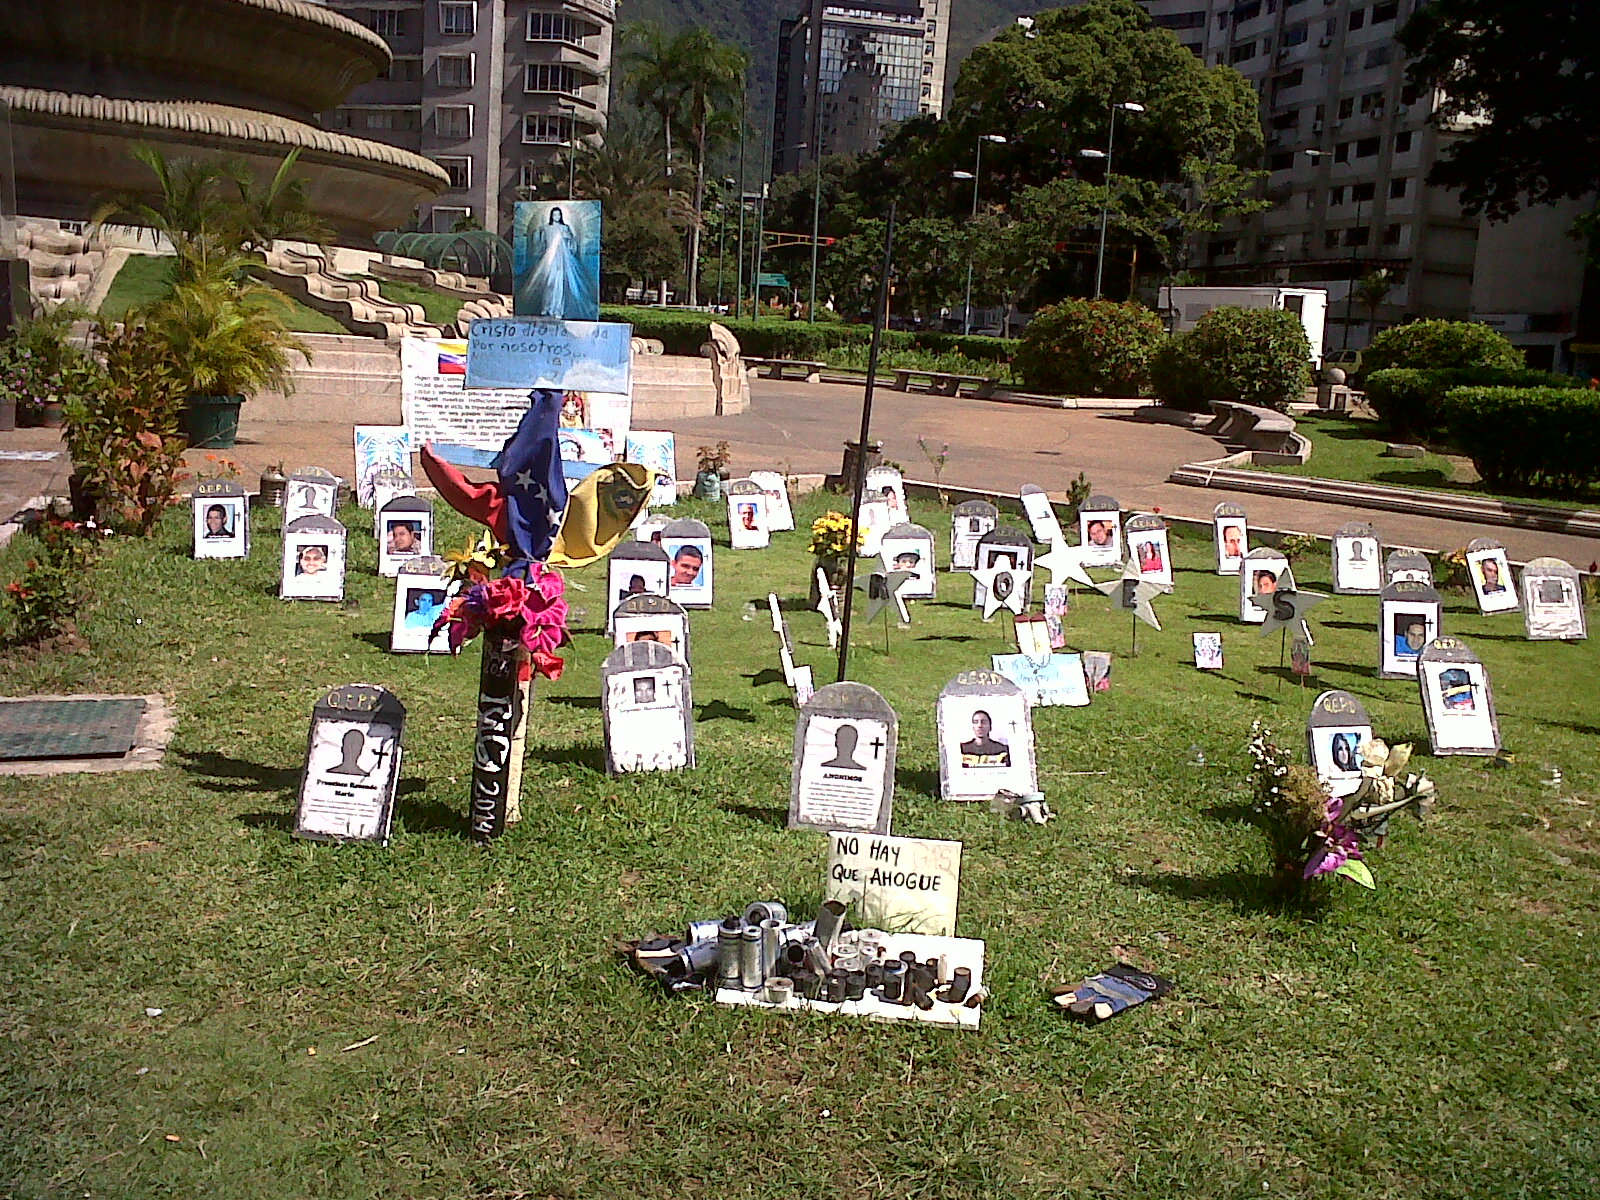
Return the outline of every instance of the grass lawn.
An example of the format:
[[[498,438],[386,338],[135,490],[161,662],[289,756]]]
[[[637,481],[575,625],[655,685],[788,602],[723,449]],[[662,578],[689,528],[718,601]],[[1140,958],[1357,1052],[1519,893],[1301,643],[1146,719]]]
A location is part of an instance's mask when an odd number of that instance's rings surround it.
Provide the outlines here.
[[[171,256],[137,254],[130,256],[114,277],[99,312],[113,320],[120,320],[130,309],[162,299],[171,292],[174,260]],[[307,306],[292,297],[280,293],[280,300],[286,308],[285,322],[292,331],[315,333],[344,333],[344,327],[331,317]]]
[[[1347,1197],[1352,1199],[1600,1195],[1600,1006],[1594,996],[1600,888],[1598,643],[1527,643],[1518,616],[1481,618],[1462,595],[1447,597],[1445,629],[1470,641],[1488,665],[1513,766],[1420,756],[1442,799],[1427,826],[1404,818],[1373,862],[1376,893],[1343,884],[1327,906],[1285,911],[1267,899],[1265,838],[1248,822],[1245,741],[1258,714],[1296,746],[1318,687],[1351,689],[1388,739],[1426,741],[1414,683],[1376,680],[1375,598],[1334,596],[1312,612],[1318,673],[1308,688],[1279,677],[1279,642],[1236,623],[1235,581],[1211,575],[1209,542],[1177,539],[1178,587],[1128,660],[1129,618],[1078,592],[1067,625],[1076,647],[1115,650],[1114,688],[1088,708],[1037,711],[1041,783],[1059,819],[1040,830],[938,799],[933,704],[943,682],[1009,648],[1007,618],[986,625],[968,607],[970,580],[946,575],[909,630],[858,627],[852,675],[884,692],[901,716],[895,833],[963,840],[960,934],[986,939],[992,999],[978,1033],[725,1010],[702,998],[667,998],[618,961],[616,943],[776,896],[806,914],[820,898],[825,838],[784,829],[794,720],[764,606],[769,589],[790,598],[799,659],[832,679],[821,619],[805,609],[806,533],[779,534],[767,552],[718,551],[716,610],[694,615],[697,770],[609,779],[601,769],[602,568],[571,573],[576,632],[563,679],[536,687],[520,824],[486,853],[465,836],[478,649],[456,660],[387,654],[392,583],[375,577],[370,515],[349,512],[351,574],[346,605],[277,601],[277,520],[261,517],[248,563],[190,560],[186,513],[168,515],[155,541],[114,544],[96,572],[85,654],[0,656],[3,693],[163,691],[182,714],[166,766],[153,773],[0,780],[0,1092],[8,1118],[0,1174],[14,1197],[434,1198],[593,1197]],[[329,687],[359,680],[392,687],[410,708],[398,820],[389,848],[296,843],[288,833],[312,705]],[[1174,977],[1175,994],[1091,1030],[1065,1021],[1045,994],[1121,957]],[[1192,630],[1224,631],[1227,671],[1202,675],[1188,665]],[[21,536],[0,551],[0,580],[30,551]],[[1299,564],[1303,585],[1326,591],[1327,561]],[[445,516],[442,546],[466,540],[466,522]],[[1567,774],[1560,794],[1540,787],[1546,762]],[[945,538],[948,514],[924,507],[916,516]],[[683,512],[727,528],[713,508],[686,501]],[[826,501],[797,504],[802,530]]]
[[[1314,454],[1306,464],[1251,468],[1278,473],[1467,494],[1485,498],[1566,506],[1600,504],[1600,492],[1566,497],[1543,495],[1529,496],[1491,491],[1478,482],[1469,462],[1455,460],[1430,452],[1413,459],[1385,457],[1384,450],[1388,440],[1380,424],[1370,420],[1318,414],[1295,417],[1298,430],[1312,437]]]
[[[427,322],[438,325],[447,325],[455,321],[464,302],[461,298],[403,281],[391,280],[380,280],[379,291],[385,299],[397,303],[413,303],[423,306]]]

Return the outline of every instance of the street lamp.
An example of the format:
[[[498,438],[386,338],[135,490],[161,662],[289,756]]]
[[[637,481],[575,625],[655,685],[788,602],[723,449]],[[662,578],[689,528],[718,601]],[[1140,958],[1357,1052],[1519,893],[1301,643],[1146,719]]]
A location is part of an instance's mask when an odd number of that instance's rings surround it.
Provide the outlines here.
[[[568,178],[567,199],[569,203],[574,199],[575,185],[575,160],[577,144],[577,134],[576,109],[564,104],[558,106],[560,112],[567,118],[567,139],[565,143],[568,161]]]
[[[952,177],[964,180],[970,178],[973,183],[973,195],[971,213],[971,220],[975,221],[978,211],[982,145],[986,142],[997,144],[1007,144],[1007,138],[997,134],[983,134],[977,138],[974,170],[970,173],[958,170],[952,172]],[[972,251],[969,245],[964,304],[963,335],[971,333],[971,299],[974,268],[974,259]]]
[[[1348,282],[1341,340],[1341,349],[1348,349],[1350,329],[1353,319],[1353,301],[1359,270],[1359,243],[1352,242],[1352,265],[1350,278]],[[1321,160],[1327,156],[1326,152],[1319,149],[1302,149],[1303,154],[1319,165]],[[1357,199],[1354,230],[1360,230],[1361,210],[1361,200]]]
[[[1109,193],[1117,111],[1123,111],[1132,114],[1145,113],[1146,107],[1139,103],[1130,101],[1110,104],[1110,121],[1106,151],[1087,149],[1079,151],[1079,158],[1105,159],[1105,193],[1102,200],[1098,250],[1096,264],[1094,298],[1098,300],[1102,297],[1103,283],[1103,271],[1107,237]]]

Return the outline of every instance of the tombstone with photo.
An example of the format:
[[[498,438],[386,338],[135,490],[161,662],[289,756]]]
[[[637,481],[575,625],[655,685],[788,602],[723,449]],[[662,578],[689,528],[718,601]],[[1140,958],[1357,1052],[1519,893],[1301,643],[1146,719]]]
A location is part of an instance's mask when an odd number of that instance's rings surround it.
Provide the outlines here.
[[[331,519],[336,518],[339,478],[321,467],[306,467],[288,476],[284,494],[284,525],[304,516],[321,516]]]
[[[748,478],[731,481],[726,490],[731,549],[737,550],[762,549],[771,544],[766,515],[767,498],[760,485]]]
[[[384,505],[399,497],[416,495],[415,483],[410,475],[394,471],[384,471],[375,474],[369,482],[371,486],[370,498],[373,515],[373,531],[375,539],[382,537],[379,516]]]
[[[1503,748],[1487,671],[1479,658],[1462,640],[1442,635],[1425,646],[1418,660],[1419,687],[1430,740],[1433,755],[1496,755]]]
[[[444,579],[445,561],[435,555],[412,559],[401,563],[396,574],[396,593],[391,632],[391,653],[450,653],[448,633],[442,628],[437,635],[431,634],[449,600],[459,589],[459,584]]]
[[[705,523],[695,519],[679,518],[668,523],[662,530],[661,546],[669,558],[668,596],[688,609],[710,609],[713,599],[713,554],[711,532]]]
[[[652,473],[654,480],[652,493],[649,503],[653,506],[669,506],[675,504],[678,498],[675,461],[675,438],[672,432],[636,430],[630,429],[625,438],[625,461],[646,466]]]
[[[1092,495],[1079,508],[1080,547],[1083,553],[1083,562],[1086,566],[1119,567],[1123,562],[1121,515],[1120,505],[1112,496]]]
[[[788,828],[850,829],[887,835],[891,827],[898,720],[894,710],[878,692],[862,683],[842,682],[820,687],[800,709],[795,736]]]
[[[661,514],[653,514],[646,510],[641,510],[641,514],[632,527],[634,541],[660,544],[662,532],[674,518]]]
[[[887,466],[876,466],[867,471],[865,481],[865,499],[885,504],[890,518],[885,527],[909,520],[904,483],[899,469]]]
[[[881,542],[881,556],[886,572],[909,571],[914,577],[902,586],[897,595],[907,599],[934,599],[937,593],[937,581],[933,534],[922,526],[903,521],[886,531]]]
[[[1312,766],[1337,798],[1348,795],[1359,787],[1361,779],[1360,747],[1374,738],[1371,722],[1360,700],[1345,690],[1324,691],[1313,704],[1307,723],[1308,748]]]
[[[785,476],[777,471],[767,470],[756,470],[749,473],[749,478],[759,486],[767,500],[765,509],[768,529],[773,532],[791,531],[796,528]]]
[[[1287,558],[1278,550],[1268,547],[1258,547],[1244,556],[1239,569],[1239,609],[1241,622],[1248,624],[1265,624],[1269,610],[1251,603],[1252,596],[1264,597],[1276,593],[1279,589],[1294,590],[1293,575]]]
[[[1506,550],[1500,542],[1491,538],[1478,538],[1468,542],[1466,549],[1466,567],[1480,612],[1486,615],[1514,611],[1521,607],[1516,585]]]
[[[952,513],[950,548],[950,570],[964,572],[975,568],[977,547],[982,537],[998,526],[999,514],[995,505],[985,501],[969,500],[956,505]]]
[[[1021,530],[1010,526],[998,525],[982,536],[977,546],[975,570],[984,571],[998,567],[1006,567],[1016,572],[1016,578],[1022,582],[1020,603],[1014,608],[1010,597],[1002,597],[1002,601],[1015,612],[1025,611],[1031,603],[1032,540]],[[975,581],[972,607],[986,610],[988,602],[988,590],[983,583]]]
[[[624,542],[619,543],[607,558],[607,629],[611,628],[614,613],[622,602],[635,596],[650,595],[665,597],[669,594],[670,563],[666,551],[657,543],[646,541]]]
[[[1087,677],[1082,656],[1075,653],[1054,653],[1039,661],[1025,654],[991,655],[991,666],[1022,689],[1030,705],[1038,707],[1055,706],[1086,707],[1090,702]]]
[[[1395,550],[1390,552],[1385,561],[1385,578],[1387,583],[1406,582],[1417,582],[1432,586],[1434,582],[1432,566],[1426,556],[1416,551],[1404,550]]]
[[[1339,594],[1375,595],[1381,592],[1384,582],[1384,565],[1380,540],[1372,526],[1363,522],[1350,522],[1339,527],[1332,536],[1331,549],[1334,591]]]
[[[1529,561],[1522,570],[1522,598],[1527,638],[1531,640],[1582,640],[1587,638],[1586,623],[1580,575],[1569,563],[1555,557],[1539,557]]]
[[[1216,505],[1213,512],[1214,540],[1216,557],[1216,573],[1225,576],[1238,574],[1244,557],[1249,551],[1248,524],[1245,510],[1235,503],[1226,502]]]
[[[1221,632],[1193,632],[1192,637],[1194,664],[1197,669],[1221,671],[1224,667],[1223,639]]]
[[[654,641],[634,641],[615,648],[606,658],[601,669],[603,727],[607,772],[613,775],[694,767],[693,719],[689,672],[683,660],[667,647]]]
[[[324,841],[388,841],[401,765],[405,708],[395,695],[378,686],[353,683],[330,690],[314,707],[293,830],[294,837]]]
[[[1128,559],[1135,564],[1142,579],[1154,581],[1168,587],[1173,584],[1173,570],[1167,525],[1160,515],[1141,513],[1130,518],[1124,527],[1129,549]]]
[[[1003,790],[1023,795],[1038,791],[1033,732],[1028,701],[1022,687],[995,670],[962,671],[944,687],[937,700],[936,719],[940,761],[941,798],[948,800],[987,800]]]
[[[198,559],[243,559],[249,556],[249,506],[246,491],[238,481],[223,479],[209,479],[197,483],[192,494],[194,531],[193,558]]]
[[[388,577],[396,576],[401,564],[414,558],[429,556],[433,553],[434,514],[431,502],[416,494],[392,498],[378,510],[379,538],[379,574]]]
[[[1047,546],[1065,540],[1065,535],[1046,491],[1034,484],[1025,484],[1020,490],[1019,495],[1024,512],[1030,523],[1034,541]]]
[[[279,598],[339,601],[343,599],[347,534],[344,526],[332,518],[321,516],[302,516],[288,523],[283,529],[283,552]]]
[[[1380,594],[1379,617],[1379,677],[1387,679],[1416,678],[1418,659],[1423,648],[1441,633],[1442,604],[1440,594],[1429,584],[1408,579],[1389,584]]]
[[[690,664],[690,626],[686,611],[680,605],[664,596],[646,593],[630,595],[616,606],[611,619],[611,629],[614,647],[641,642],[653,642],[664,646],[686,664]]]

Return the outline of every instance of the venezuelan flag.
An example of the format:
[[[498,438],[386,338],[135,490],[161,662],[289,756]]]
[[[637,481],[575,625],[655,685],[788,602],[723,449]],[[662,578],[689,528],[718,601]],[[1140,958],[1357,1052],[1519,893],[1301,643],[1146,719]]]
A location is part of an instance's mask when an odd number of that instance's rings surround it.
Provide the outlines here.
[[[466,375],[467,343],[463,341],[457,342],[443,342],[439,344],[437,363],[437,373],[441,375]]]

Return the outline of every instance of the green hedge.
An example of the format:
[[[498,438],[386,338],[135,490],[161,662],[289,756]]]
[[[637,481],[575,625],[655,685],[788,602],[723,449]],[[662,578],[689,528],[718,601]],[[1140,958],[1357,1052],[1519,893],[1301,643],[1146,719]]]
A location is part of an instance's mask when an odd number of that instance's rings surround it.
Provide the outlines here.
[[[1156,313],[1135,302],[1068,300],[1040,310],[1028,326],[1016,355],[1016,368],[1029,388],[1066,395],[1131,397],[1145,394],[1149,390],[1151,357],[1165,343],[1165,328]]]
[[[1393,438],[1444,443],[1451,437],[1441,410],[1446,393],[1460,387],[1564,388],[1583,387],[1577,378],[1528,369],[1511,370],[1489,367],[1471,367],[1455,369],[1431,370],[1388,368],[1370,373],[1365,377],[1364,390],[1369,402]]]
[[[1362,353],[1362,373],[1367,376],[1376,371],[1394,368],[1429,370],[1461,369],[1478,367],[1505,370],[1516,370],[1525,367],[1524,355],[1502,335],[1488,326],[1478,323],[1431,319],[1389,328],[1378,334]]]
[[[1446,394],[1440,407],[1458,448],[1471,458],[1482,479],[1490,486],[1535,491],[1583,492],[1600,482],[1600,392],[1586,388],[1551,388],[1459,387]]]
[[[1166,403],[1193,411],[1204,411],[1210,401],[1230,400],[1281,410],[1301,399],[1310,383],[1309,344],[1298,315],[1285,311],[1220,307],[1205,313],[1192,331],[1174,336],[1152,359],[1152,375],[1157,395]]]

